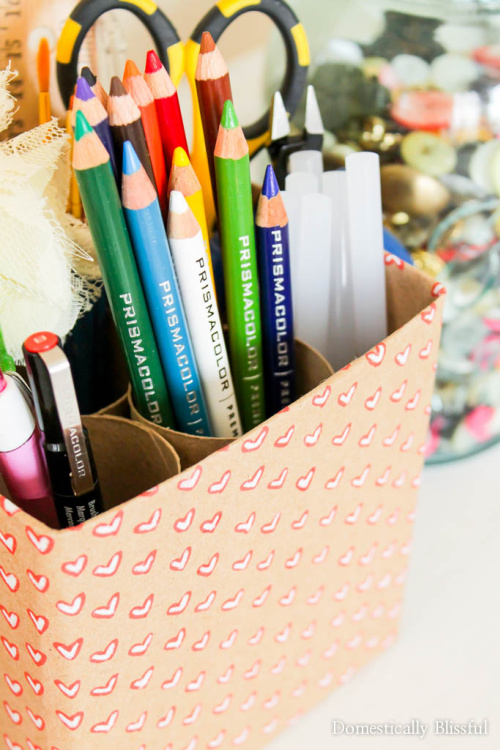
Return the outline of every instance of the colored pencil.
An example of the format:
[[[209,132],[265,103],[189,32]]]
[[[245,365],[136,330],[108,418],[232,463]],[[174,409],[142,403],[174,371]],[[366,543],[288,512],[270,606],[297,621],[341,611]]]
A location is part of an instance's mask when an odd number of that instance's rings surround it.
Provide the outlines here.
[[[108,152],[110,156],[110,161],[116,178],[118,179],[119,175],[117,168],[113,138],[111,133],[110,124],[107,113],[99,100],[95,95],[85,78],[79,77],[77,81],[73,107],[73,128],[75,125],[76,112],[80,110],[83,112],[88,122],[93,128]]]
[[[108,95],[107,93],[95,75],[92,71],[88,66],[84,66],[81,71],[81,77],[84,77],[87,81],[92,90],[101,103],[107,112],[108,100]]]
[[[108,103],[108,112],[115,149],[115,154],[119,176],[122,174],[123,145],[127,140],[131,142],[152,183],[154,184],[154,175],[148,150],[140,111],[133,99],[127,92],[120,79],[115,75],[111,80],[110,93]]]
[[[231,361],[238,402],[245,432],[259,424],[265,416],[262,353],[262,339],[258,280],[248,146],[238,122],[232,101],[228,100],[224,106],[215,152],[215,162],[220,228],[228,320]]]
[[[125,88],[139,108],[154,175],[162,216],[166,219],[168,209],[167,186],[167,174],[154,98],[150,89],[133,60],[127,60],[124,73],[123,82]]]
[[[170,174],[174,150],[178,147],[182,147],[188,153],[188,148],[177,91],[168,73],[155,52],[151,50],[147,53],[147,58],[144,77],[154,97],[160,130],[167,171]]]
[[[271,416],[292,402],[295,397],[295,364],[293,314],[289,244],[288,219],[273,169],[270,164],[266,170],[262,193],[259,199],[256,216],[256,232],[263,332],[264,358],[264,366],[266,378],[266,395],[267,417]]]
[[[207,255],[210,273],[215,286],[211,256],[209,237],[205,209],[203,193],[200,183],[187,154],[183,148],[177,147],[174,152],[168,187],[168,191],[169,197],[172,190],[178,190],[183,194],[200,227]]]
[[[169,212],[167,230],[169,243],[189,328],[214,435],[218,437],[241,436],[241,425],[223,331],[218,310],[213,282],[209,272],[208,259],[200,227],[181,191],[174,190],[170,193]]]
[[[211,181],[211,187],[214,198],[215,209],[217,212],[217,189],[214,159],[214,155],[224,104],[227,100],[233,100],[229,74],[227,66],[210,33],[205,31],[202,36],[195,77],[197,91]],[[203,185],[204,192],[210,190],[210,185]]]
[[[40,39],[37,56],[37,71],[39,91],[39,124],[48,123],[51,119],[51,104],[49,90],[50,68],[50,50],[48,41],[44,36]]]
[[[72,214],[75,218],[82,219],[83,215],[83,209],[77,181],[74,170],[71,166],[70,185],[68,199],[67,211]],[[72,123],[73,119],[73,111],[74,95],[72,95],[66,115],[66,130],[70,144],[70,162],[72,161],[74,140],[74,131]]]
[[[162,363],[179,429],[190,434],[211,436],[211,428],[187,321],[169,247],[156,192],[130,142],[124,144],[122,192],[122,201],[148,306],[150,312]]]
[[[174,421],[166,385],[149,316],[126,225],[108,153],[81,111],[76,116],[73,162],[89,226],[96,249],[109,302],[127,363],[136,407],[145,418],[166,427],[174,427]]]

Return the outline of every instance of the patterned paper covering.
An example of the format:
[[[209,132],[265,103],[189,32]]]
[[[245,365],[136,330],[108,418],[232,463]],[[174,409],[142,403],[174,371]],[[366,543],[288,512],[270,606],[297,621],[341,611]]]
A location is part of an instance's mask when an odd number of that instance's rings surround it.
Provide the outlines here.
[[[362,665],[389,646],[396,636],[408,561],[438,347],[443,299],[430,279],[387,256],[390,324],[399,328],[382,343],[255,430],[150,491],[73,530],[51,531],[3,499],[0,510],[0,644],[2,736],[8,750],[103,750],[115,745],[122,750],[186,750],[241,747],[259,748],[335,688],[352,678]]]

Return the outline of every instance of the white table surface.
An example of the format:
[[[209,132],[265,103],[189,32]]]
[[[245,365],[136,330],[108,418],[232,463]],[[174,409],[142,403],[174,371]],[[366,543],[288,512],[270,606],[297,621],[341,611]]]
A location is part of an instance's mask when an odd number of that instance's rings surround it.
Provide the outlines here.
[[[350,682],[337,690],[296,724],[278,737],[269,746],[270,750],[359,750],[402,750],[416,746],[431,749],[447,746],[468,750],[500,747],[500,445],[464,461],[425,469],[417,510],[412,551],[399,638],[395,645],[367,666]],[[331,735],[331,722],[335,719],[348,723],[380,723],[391,721],[403,724],[415,718],[431,725],[423,741],[413,737]],[[472,719],[481,720],[489,719],[489,736],[436,736],[433,731],[434,719],[446,719],[464,723]]]

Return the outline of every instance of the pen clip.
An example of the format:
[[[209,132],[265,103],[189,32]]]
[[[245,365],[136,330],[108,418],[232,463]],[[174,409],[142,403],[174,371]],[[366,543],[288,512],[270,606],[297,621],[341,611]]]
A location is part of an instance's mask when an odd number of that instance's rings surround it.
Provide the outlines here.
[[[9,377],[11,379],[15,381],[25,400],[29,406],[32,411],[34,411],[34,406],[32,392],[29,386],[21,375],[18,372],[10,371],[6,373]]]
[[[47,351],[38,353],[46,366],[56,406],[71,470],[71,481],[74,494],[80,496],[94,489],[95,484],[84,432],[69,363],[63,351],[57,346]]]

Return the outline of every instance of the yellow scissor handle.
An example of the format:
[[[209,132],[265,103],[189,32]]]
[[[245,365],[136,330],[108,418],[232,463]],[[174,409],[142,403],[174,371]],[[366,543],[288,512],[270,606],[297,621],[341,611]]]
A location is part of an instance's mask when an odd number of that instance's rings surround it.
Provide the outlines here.
[[[185,70],[191,87],[193,103],[194,137],[191,157],[192,163],[204,190],[207,216],[207,220],[212,227],[215,214],[202,125],[197,96],[195,81],[195,73],[202,35],[204,31],[209,31],[216,43],[227,28],[240,16],[248,12],[260,12],[271,18],[283,38],[286,51],[286,71],[281,91],[287,112],[291,115],[295,112],[305,88],[310,57],[308,41],[303,27],[292,9],[282,0],[221,0],[209,11],[199,23],[185,46],[184,55]],[[270,132],[269,128],[270,112],[268,111],[258,120],[243,129],[248,142],[251,157],[270,142]]]
[[[176,87],[182,76],[184,68],[184,48],[176,29],[165,15],[152,0],[81,0],[73,10],[65,24],[58,42],[56,55],[57,77],[61,96],[67,108],[78,74],[77,68],[79,51],[87,33],[100,16],[111,10],[118,9],[128,10],[138,17],[153,38],[159,57],[169,72]]]
[[[192,41],[200,43],[203,31],[209,31],[216,43],[227,28],[240,16],[249,12],[258,12],[267,15],[273,22],[282,36],[286,52],[286,71],[281,90],[287,112],[291,115],[295,112],[305,88],[310,57],[308,41],[303,27],[292,9],[282,0],[220,0],[200,22],[191,36]],[[258,120],[243,129],[248,142],[251,156],[264,144],[268,143],[270,138],[269,127],[270,112],[268,111]]]

